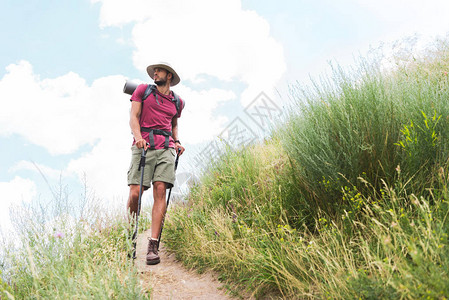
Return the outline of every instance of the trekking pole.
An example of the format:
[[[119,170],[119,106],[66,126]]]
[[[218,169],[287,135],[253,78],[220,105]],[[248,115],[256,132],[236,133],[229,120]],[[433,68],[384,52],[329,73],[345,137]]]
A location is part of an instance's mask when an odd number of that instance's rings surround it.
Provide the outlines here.
[[[144,172],[146,157],[146,151],[144,146],[142,149],[141,157],[138,169],[139,170],[141,171],[140,186],[138,201],[138,207],[136,217],[136,222],[134,232],[132,237],[133,245],[133,258],[136,258],[135,254],[136,252],[136,242],[135,240],[137,236],[138,228],[138,219],[140,214],[141,206],[141,201],[143,190],[143,182]]]
[[[164,216],[161,225],[160,233],[158,239],[158,249],[159,247],[159,246],[163,229],[164,225],[165,216],[168,209],[170,199],[172,188],[172,186],[169,190],[169,192],[166,204],[166,213],[165,211]],[[179,153],[178,151],[177,156],[175,162],[175,167],[174,165],[175,173],[176,173],[179,157]]]

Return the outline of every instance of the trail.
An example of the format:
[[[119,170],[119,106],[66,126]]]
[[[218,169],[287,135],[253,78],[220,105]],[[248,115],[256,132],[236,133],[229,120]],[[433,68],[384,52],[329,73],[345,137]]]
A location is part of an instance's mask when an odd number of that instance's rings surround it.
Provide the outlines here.
[[[236,299],[225,294],[224,289],[219,289],[223,286],[212,273],[197,274],[196,272],[187,270],[180,262],[175,259],[174,254],[167,254],[162,243],[159,253],[161,260],[159,264],[151,266],[146,265],[145,261],[148,242],[148,238],[150,234],[150,230],[139,235],[137,239],[137,257],[135,262],[140,278],[142,284],[145,290],[150,291],[154,300],[177,299],[208,299],[219,299]]]

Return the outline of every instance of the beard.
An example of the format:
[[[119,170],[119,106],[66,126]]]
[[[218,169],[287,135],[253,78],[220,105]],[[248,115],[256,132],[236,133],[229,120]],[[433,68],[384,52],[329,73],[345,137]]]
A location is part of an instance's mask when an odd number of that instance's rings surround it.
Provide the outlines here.
[[[167,79],[166,79],[160,78],[162,79],[155,80],[154,83],[158,86],[165,86],[167,82]]]

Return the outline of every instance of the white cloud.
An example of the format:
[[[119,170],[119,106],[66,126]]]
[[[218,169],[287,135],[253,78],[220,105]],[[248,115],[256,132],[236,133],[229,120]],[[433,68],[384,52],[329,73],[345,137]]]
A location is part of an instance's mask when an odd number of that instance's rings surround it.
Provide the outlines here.
[[[167,1],[150,1],[136,0],[125,2],[110,0],[93,0],[101,3],[100,26],[119,26],[131,22],[135,22],[132,32],[132,38],[135,48],[133,56],[134,65],[140,70],[144,70],[148,64],[157,61],[170,61],[180,74],[182,79],[197,80],[201,74],[207,74],[226,81],[234,80],[245,83],[247,87],[241,96],[242,103],[246,105],[262,91],[272,96],[274,86],[282,76],[286,69],[282,45],[271,36],[269,23],[253,11],[242,10],[240,0],[232,0],[210,1],[206,0],[186,1],[177,0]]]
[[[13,166],[9,169],[9,172],[16,172],[22,170],[28,170],[41,173],[44,176],[53,179],[57,179],[61,176],[64,176],[62,177],[69,175],[63,170],[57,170],[42,164],[36,163],[29,161],[28,161],[23,160],[18,162]]]
[[[7,66],[7,73],[0,82],[0,98],[4,100],[0,104],[0,135],[19,134],[34,144],[41,146],[53,154],[61,154],[72,153],[84,144],[94,145],[92,152],[85,154],[80,158],[75,158],[66,170],[57,171],[38,162],[35,163],[46,175],[53,176],[74,172],[81,177],[85,175],[92,185],[91,186],[98,194],[111,195],[117,191],[115,181],[112,186],[107,187],[103,184],[104,178],[113,177],[122,170],[119,162],[129,158],[127,154],[124,159],[121,151],[123,147],[131,144],[131,137],[128,123],[129,117],[129,96],[122,94],[122,88],[125,81],[123,76],[112,76],[100,78],[94,81],[91,87],[87,86],[84,79],[73,73],[69,73],[54,79],[42,79],[32,72],[31,63],[22,60],[19,64]],[[36,169],[32,163],[21,161],[9,170],[16,171],[23,169]],[[104,168],[103,161],[111,163]],[[126,186],[126,181],[121,184]]]
[[[117,120],[121,115],[126,114],[126,101],[121,93],[121,88],[125,79],[121,76],[112,76],[96,80],[91,87],[87,86],[84,79],[71,72],[57,78],[41,80],[38,75],[34,75],[30,62],[22,61],[17,64],[12,64],[6,67],[7,73],[0,82],[0,135],[6,136],[13,133],[20,134],[34,144],[44,147],[52,154],[65,154],[74,152],[83,144],[93,144],[103,135],[116,127]]]
[[[228,120],[225,116],[214,116],[214,112],[220,104],[235,98],[235,94],[231,91],[227,91],[213,88],[209,90],[195,91],[189,88],[182,86],[177,87],[177,92],[179,91],[181,98],[186,99],[186,105],[178,122],[179,124],[179,135],[181,139],[190,144],[196,144],[213,139],[222,129]]]
[[[0,135],[18,134],[32,143],[43,147],[53,154],[71,154],[85,144],[93,145],[92,151],[72,160],[67,169],[58,171],[39,162],[34,163],[23,161],[18,162],[8,171],[13,172],[21,170],[40,170],[52,180],[62,176],[78,175],[81,181],[86,177],[91,188],[101,199],[108,200],[115,196],[123,196],[123,190],[119,187],[126,187],[126,181],[116,180],[126,174],[126,166],[124,171],[123,166],[129,158],[128,153],[123,154],[123,149],[128,150],[132,140],[128,123],[130,106],[129,97],[121,92],[125,81],[123,76],[112,76],[100,78],[94,81],[91,86],[87,86],[84,79],[72,72],[53,79],[41,79],[39,75],[33,73],[31,63],[23,61],[17,64],[12,64],[7,67],[7,73],[0,82]],[[2,207],[7,207],[10,203],[17,202],[16,198],[22,196],[27,200],[36,193],[36,187],[32,181],[17,178],[1,187],[2,196],[12,201],[3,200]],[[0,218],[9,224],[7,216],[8,209],[1,209]],[[15,198],[10,196],[15,188],[17,194]]]
[[[449,13],[449,1],[435,0],[424,1],[416,0],[399,0],[395,1],[383,0],[374,2],[367,0],[351,0],[358,10],[364,10],[369,11],[373,18],[378,24],[379,29],[362,35],[364,38],[352,45],[352,49],[346,49],[347,53],[356,51],[356,46],[359,51],[367,52],[370,46],[375,48],[382,45],[386,56],[391,56],[401,47],[406,45],[408,52],[412,50],[416,53],[428,47],[430,43],[434,43],[436,38],[441,38],[446,37],[449,31],[449,22],[446,17]],[[415,38],[412,44],[410,41]]]
[[[127,197],[128,192],[127,181],[126,177],[131,155],[130,149],[132,140],[129,128],[125,123],[122,131],[119,131],[115,137],[111,136],[103,138],[95,145],[91,151],[82,155],[81,157],[72,159],[67,168],[69,172],[73,172],[81,178],[86,177],[88,187],[94,192],[96,197],[106,202],[117,204],[121,200],[124,208],[125,202],[122,201]]]
[[[100,27],[102,28],[110,26],[121,26],[131,22],[139,21],[143,20],[148,17],[148,13],[155,7],[151,4],[162,4],[166,1],[161,1],[157,3],[150,3],[153,1],[141,0],[129,0],[125,3],[122,1],[118,1],[114,0],[110,1],[98,0],[91,0],[91,3],[101,3],[100,18]]]
[[[389,29],[384,38],[390,41],[402,38],[402,37],[416,34],[436,36],[437,35],[445,35],[449,27],[449,23],[446,18],[449,12],[449,2],[440,0],[430,0],[426,1],[416,0],[402,0],[396,1],[382,0],[374,2],[367,0],[361,1],[357,0],[356,3],[361,6],[366,8],[375,15],[380,22],[390,25]]]
[[[23,202],[29,202],[35,197],[37,193],[37,189],[35,184],[32,180],[26,179],[17,176],[9,182],[0,182],[0,227],[2,231],[6,232],[12,229],[12,227],[9,216],[9,211],[11,207],[15,205],[19,205]]]

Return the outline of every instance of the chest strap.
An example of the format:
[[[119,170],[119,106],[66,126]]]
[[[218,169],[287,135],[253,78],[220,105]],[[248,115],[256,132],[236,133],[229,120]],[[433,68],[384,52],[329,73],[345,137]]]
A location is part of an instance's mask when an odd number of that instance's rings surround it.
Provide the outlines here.
[[[160,129],[154,129],[147,127],[141,127],[141,132],[148,132],[149,134],[150,151],[155,149],[154,135],[160,135],[165,136],[165,139],[164,148],[167,149],[169,148],[169,137],[172,136],[172,132],[168,131],[158,130]]]

